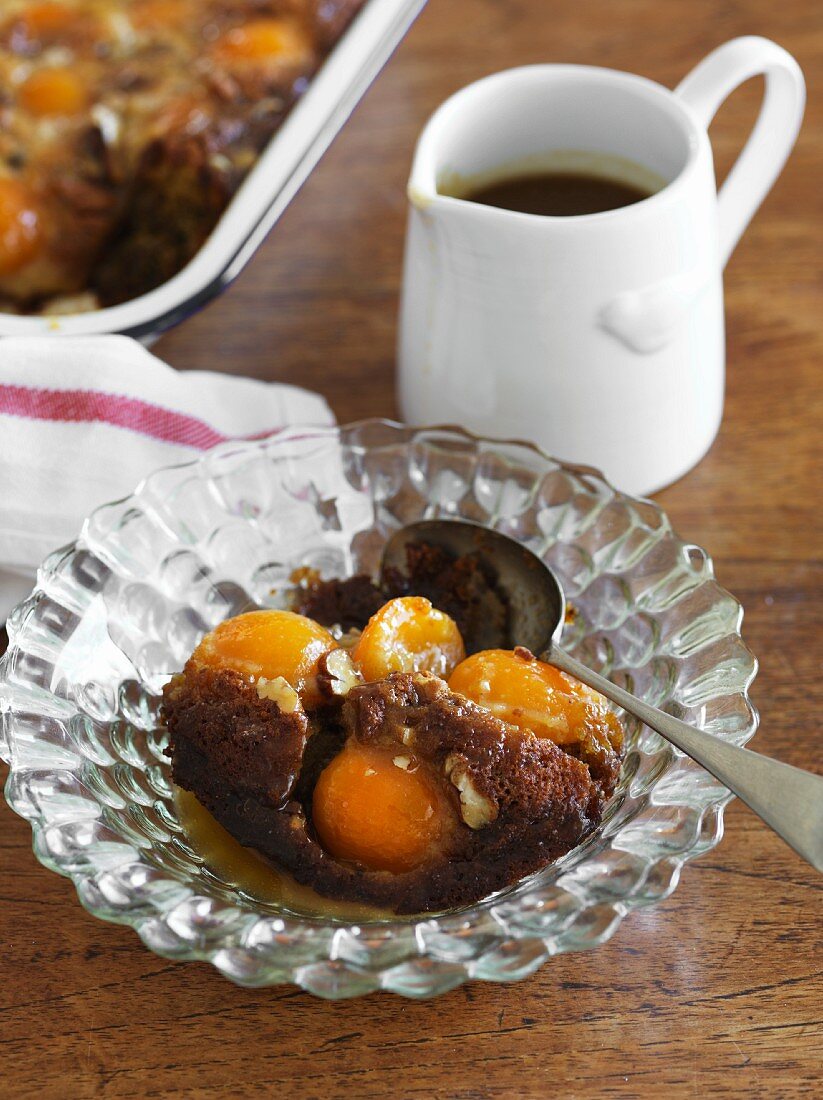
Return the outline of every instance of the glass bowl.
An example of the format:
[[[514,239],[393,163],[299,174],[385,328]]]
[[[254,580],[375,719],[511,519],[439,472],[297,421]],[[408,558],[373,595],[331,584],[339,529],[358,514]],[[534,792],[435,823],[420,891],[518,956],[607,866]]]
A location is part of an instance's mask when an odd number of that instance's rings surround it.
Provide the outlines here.
[[[45,560],[33,595],[15,610],[8,623],[10,646],[0,665],[1,751],[11,768],[5,795],[11,808],[32,823],[35,854],[46,867],[72,878],[83,906],[102,919],[131,925],[150,949],[168,958],[208,961],[232,981],[250,987],[290,982],[326,998],[350,997],[382,988],[411,998],[438,995],[470,979],[510,982],[530,974],[553,954],[603,944],[632,909],[657,902],[674,891],[683,863],[718,844],[728,790],[632,718],[621,782],[599,829],[565,857],[515,886],[461,911],[424,919],[348,923],[306,918],[243,893],[209,867],[190,845],[178,821],[158,714],[159,691],[206,631],[244,608],[281,605],[296,566],[312,566],[327,576],[376,571],[385,538],[398,526],[424,517],[453,516],[479,521],[519,539],[553,565],[575,610],[562,641],[576,656],[659,706],[738,745],[752,737],[758,720],[746,694],[757,665],[740,638],[741,606],[715,582],[708,554],[676,537],[660,507],[616,492],[595,470],[560,463],[528,444],[481,439],[454,428],[415,429],[383,421],[367,421],[340,428],[284,430],[264,441],[226,444],[190,464],[159,470],[124,500],[99,508],[88,519],[77,542]]]

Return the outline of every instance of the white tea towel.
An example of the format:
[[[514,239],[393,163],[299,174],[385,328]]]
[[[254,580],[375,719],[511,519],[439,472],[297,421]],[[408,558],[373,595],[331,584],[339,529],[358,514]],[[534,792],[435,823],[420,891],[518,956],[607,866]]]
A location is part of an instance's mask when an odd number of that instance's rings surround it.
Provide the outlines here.
[[[156,468],[189,460],[200,452],[229,439],[262,437],[288,424],[321,425],[335,423],[330,409],[321,396],[290,386],[208,372],[177,372],[126,336],[13,338],[0,340],[0,625],[16,602],[30,591],[38,564],[49,553],[78,535],[83,519],[97,506],[124,496]]]

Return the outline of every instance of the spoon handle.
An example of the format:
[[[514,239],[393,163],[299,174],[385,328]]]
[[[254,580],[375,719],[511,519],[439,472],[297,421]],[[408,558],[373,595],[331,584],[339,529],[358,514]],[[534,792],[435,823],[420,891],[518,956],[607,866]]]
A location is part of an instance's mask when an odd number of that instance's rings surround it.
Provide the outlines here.
[[[798,853],[819,871],[823,871],[823,777],[728,743],[713,735],[692,726],[639,699],[579,662],[558,648],[554,647],[542,658],[597,691],[632,714],[702,766],[745,803]]]

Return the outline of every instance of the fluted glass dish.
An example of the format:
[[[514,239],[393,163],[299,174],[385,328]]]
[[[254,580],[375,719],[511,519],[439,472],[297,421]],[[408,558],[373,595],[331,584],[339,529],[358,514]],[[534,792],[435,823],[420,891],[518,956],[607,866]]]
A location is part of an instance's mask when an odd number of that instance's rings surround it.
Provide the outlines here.
[[[629,742],[620,782],[599,829],[565,857],[507,890],[452,914],[359,923],[308,918],[245,894],[203,861],[178,822],[158,710],[159,692],[207,630],[243,609],[283,605],[295,567],[311,566],[327,577],[377,571],[383,542],[397,527],[420,518],[444,516],[476,520],[516,538],[547,560],[560,577],[573,609],[562,642],[577,657],[658,706],[735,744],[748,742],[758,723],[747,693],[757,665],[740,637],[741,606],[715,582],[709,555],[677,537],[659,506],[618,493],[595,470],[562,464],[528,444],[481,439],[454,428],[415,429],[383,421],[368,421],[339,428],[283,430],[265,441],[225,444],[192,463],[155,472],[129,498],[100,508],[88,518],[76,543],[53,554],[41,567],[34,593],[10,616],[8,652],[0,663],[1,753],[11,767],[5,795],[13,810],[31,822],[36,856],[46,867],[72,878],[83,906],[102,919],[131,925],[150,949],[172,959],[209,961],[231,980],[246,987],[292,983],[325,998],[349,997],[381,989],[412,997],[434,996],[469,980],[512,981],[530,974],[555,953],[596,947],[608,939],[632,909],[657,902],[674,891],[684,863],[718,844],[729,791],[651,731],[625,716]]]

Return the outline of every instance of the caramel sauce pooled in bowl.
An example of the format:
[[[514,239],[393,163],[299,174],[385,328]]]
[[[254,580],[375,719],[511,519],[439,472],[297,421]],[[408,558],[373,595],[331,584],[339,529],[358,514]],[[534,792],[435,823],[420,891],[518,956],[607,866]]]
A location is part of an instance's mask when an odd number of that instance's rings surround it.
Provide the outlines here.
[[[298,883],[287,873],[276,868],[257,852],[242,845],[228,833],[188,790],[174,788],[174,801],[180,823],[187,840],[215,876],[250,899],[293,915],[325,920],[329,919],[350,922],[400,919],[390,912],[367,905],[329,899]]]

